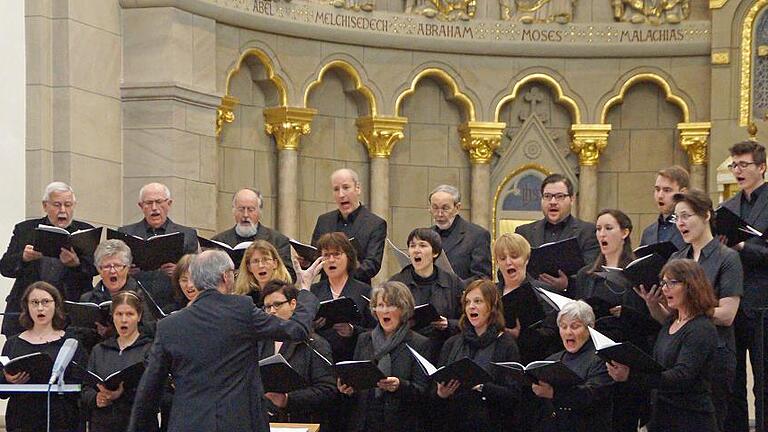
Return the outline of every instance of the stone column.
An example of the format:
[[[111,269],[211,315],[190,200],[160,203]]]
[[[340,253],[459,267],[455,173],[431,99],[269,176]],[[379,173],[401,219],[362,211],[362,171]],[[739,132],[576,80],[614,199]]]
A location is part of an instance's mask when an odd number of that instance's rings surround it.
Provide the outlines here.
[[[370,160],[370,208],[372,212],[388,221],[389,228],[391,228],[389,193],[389,159],[396,143],[403,139],[404,135],[403,130],[407,122],[407,118],[390,116],[369,116],[356,119],[358,129],[357,139],[366,147]],[[387,276],[395,273],[389,269],[388,253],[384,253],[381,275]]]
[[[597,165],[599,161],[600,154],[607,145],[608,135],[611,129],[611,124],[574,124],[571,128],[572,138],[570,149],[579,156],[580,173],[579,178],[578,218],[587,221],[592,221],[596,218],[598,194],[597,181]]]
[[[488,229],[491,225],[490,214],[490,162],[495,150],[499,147],[504,129],[507,124],[494,122],[476,122],[470,121],[460,125],[458,129],[462,148],[468,152],[472,164],[471,179],[471,222]]]
[[[293,107],[273,107],[264,110],[266,134],[273,135],[278,152],[278,163],[277,174],[278,180],[277,220],[278,230],[288,237],[295,238],[298,234],[298,151],[301,136],[310,133],[312,120],[317,111],[313,109]]]
[[[678,128],[680,135],[679,141],[681,147],[685,150],[688,155],[690,170],[690,187],[707,191],[706,177],[707,163],[708,158],[707,153],[708,141],[711,127],[711,123],[707,122],[699,123],[679,123]]]

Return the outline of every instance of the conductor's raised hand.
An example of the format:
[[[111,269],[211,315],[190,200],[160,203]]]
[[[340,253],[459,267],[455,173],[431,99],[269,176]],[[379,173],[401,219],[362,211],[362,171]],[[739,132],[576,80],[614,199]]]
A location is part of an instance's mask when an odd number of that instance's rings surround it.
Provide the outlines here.
[[[325,258],[321,256],[316,259],[305,271],[302,267],[298,256],[293,248],[291,248],[291,258],[293,265],[297,280],[296,281],[300,289],[309,289],[312,283],[320,272],[322,268],[322,263],[324,262]]]

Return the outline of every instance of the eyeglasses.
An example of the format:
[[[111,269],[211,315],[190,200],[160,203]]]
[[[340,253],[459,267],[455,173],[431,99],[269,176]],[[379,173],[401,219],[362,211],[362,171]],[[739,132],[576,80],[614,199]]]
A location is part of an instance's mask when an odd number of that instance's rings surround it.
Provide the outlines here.
[[[254,265],[267,265],[273,261],[275,260],[272,258],[263,258],[261,259],[252,259],[251,258],[250,263]]]
[[[237,207],[235,208],[236,212],[243,214],[246,213],[252,213],[257,211],[259,209],[256,207]]]
[[[446,214],[451,212],[454,211],[455,207],[446,207],[448,206],[441,207],[431,206],[430,209],[429,209],[431,213],[436,214],[442,213]]]
[[[550,193],[544,193],[542,196],[542,200],[545,201],[550,201],[554,198],[557,202],[562,202],[565,198],[570,197],[570,194],[564,193],[558,193],[554,194]]]
[[[343,252],[335,251],[333,252],[324,252],[322,253],[322,257],[326,259],[331,258],[331,257],[337,259],[341,257],[342,253]]]
[[[124,264],[111,264],[107,265],[98,266],[101,271],[111,271],[113,270],[119,272],[123,270],[128,266]]]
[[[733,162],[726,166],[731,170],[735,170],[737,167],[743,170],[747,168],[751,165],[758,165],[754,162],[741,161],[739,162]]]
[[[262,308],[265,312],[268,312],[273,309],[277,310],[284,305],[284,304],[289,303],[289,299],[284,301],[277,301],[271,304],[267,304],[265,303]]]
[[[686,222],[695,215],[692,214],[686,213],[680,213],[678,214],[674,214],[673,222],[679,222],[677,221]]]
[[[677,280],[668,280],[662,279],[660,282],[659,286],[662,288],[667,287],[671,288],[673,286],[677,286],[682,284],[684,282]]]
[[[61,209],[62,207],[68,209],[72,208],[73,207],[75,203],[73,202],[68,201],[66,202],[62,202],[46,201],[46,203],[56,208],[57,208]]]
[[[165,198],[166,199],[146,200],[141,202],[142,206],[145,207],[151,207],[154,205],[160,206],[169,201],[169,199]]]
[[[42,305],[43,307],[47,307],[55,302],[54,301],[53,299],[43,299],[41,300],[30,300],[28,303],[31,307],[36,308]]]
[[[383,304],[377,304],[376,306],[372,308],[373,311],[383,313],[392,312],[398,309],[400,309],[396,306],[389,305]]]

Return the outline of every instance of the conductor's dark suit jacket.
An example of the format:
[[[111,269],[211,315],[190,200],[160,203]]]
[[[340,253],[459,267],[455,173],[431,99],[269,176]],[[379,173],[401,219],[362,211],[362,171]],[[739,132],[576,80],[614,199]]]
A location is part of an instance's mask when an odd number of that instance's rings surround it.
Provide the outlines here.
[[[595,225],[578,219],[571,215],[558,239],[554,240],[545,238],[545,231],[546,219],[542,219],[534,222],[517,227],[515,232],[521,235],[529,242],[531,247],[538,247],[548,242],[563,240],[572,237],[576,237],[580,248],[582,256],[586,265],[593,264],[601,250],[595,234]]]
[[[20,312],[20,301],[24,291],[30,284],[41,280],[51,283],[60,291],[65,300],[79,301],[81,295],[92,288],[92,279],[97,273],[92,256],[78,255],[80,262],[78,267],[71,268],[64,266],[58,258],[45,257],[31,262],[23,262],[22,257],[25,246],[34,244],[35,229],[39,224],[52,225],[47,217],[19,222],[14,228],[13,234],[7,249],[0,262],[0,273],[7,278],[15,278],[15,282],[6,300],[6,312],[16,313]],[[17,315],[7,315],[2,324],[2,334],[9,336],[17,334],[24,330],[19,324]],[[67,229],[70,232],[92,228],[94,226],[74,219]]]
[[[170,312],[176,308],[176,303],[173,297],[173,292],[170,277],[161,270],[153,271],[141,271],[134,277],[142,283],[147,291],[158,304],[166,313]],[[198,247],[197,233],[195,229],[174,223],[169,217],[164,226],[164,234],[169,234],[179,232],[183,233],[184,237],[184,254],[197,253]],[[118,231],[124,233],[147,239],[155,235],[144,218],[139,222],[118,228]]]
[[[370,284],[372,278],[376,276],[380,270],[383,257],[385,239],[387,232],[387,224],[385,220],[374,214],[361,204],[359,213],[352,224],[350,233],[348,237],[354,237],[360,245],[358,256],[359,268],[350,275],[359,281]],[[313,233],[311,243],[316,245],[320,237],[324,234],[337,231],[337,222],[340,217],[340,213],[337,209],[319,216]]]
[[[156,414],[165,381],[170,372],[175,385],[168,432],[204,431],[209,432],[268,432],[269,428],[262,400],[263,390],[258,363],[260,340],[285,340],[298,341],[307,339],[311,323],[318,306],[317,299],[307,291],[300,291],[298,305],[292,318],[284,320],[266,313],[256,307],[249,296],[226,295],[211,289],[201,292],[193,304],[159,321],[154,344],[150,352],[147,368],[139,385],[128,430],[134,432],[146,431],[156,420]]]
[[[477,279],[490,279],[492,271],[490,233],[485,229],[464,219],[460,215],[456,215],[453,228],[447,237],[442,238],[442,247],[455,273],[465,285]],[[436,226],[431,227],[436,230]]]
[[[273,229],[267,227],[259,223],[257,232],[254,236],[248,237],[242,237],[238,235],[234,227],[215,235],[212,239],[213,240],[225,243],[232,247],[240,243],[249,241],[262,240],[266,241],[273,245],[277,250],[280,257],[288,271],[292,279],[296,280],[295,272],[293,268],[291,257],[291,251],[288,237]],[[236,269],[241,263],[235,263]]]

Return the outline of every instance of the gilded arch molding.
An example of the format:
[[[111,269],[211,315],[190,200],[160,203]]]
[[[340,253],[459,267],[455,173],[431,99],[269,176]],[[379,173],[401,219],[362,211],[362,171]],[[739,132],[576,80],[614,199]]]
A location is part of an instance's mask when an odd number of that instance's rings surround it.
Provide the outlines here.
[[[329,70],[338,69],[344,72],[351,77],[354,84],[354,90],[360,94],[367,102],[370,110],[370,116],[375,117],[378,113],[376,98],[370,88],[364,84],[360,74],[354,66],[345,60],[333,60],[323,66],[317,74],[317,78],[308,85],[304,92],[303,99],[304,107],[308,109],[309,96],[312,90],[321,83],[324,76]]]
[[[750,122],[752,112],[751,107],[751,89],[752,69],[753,43],[754,25],[757,17],[764,7],[768,4],[768,0],[757,0],[749,9],[742,23],[741,44],[740,96],[739,113],[739,126],[746,127]]]
[[[655,73],[639,73],[632,76],[623,83],[619,89],[618,93],[605,102],[600,111],[599,123],[606,124],[608,111],[616,105],[623,103],[626,92],[633,86],[640,83],[648,82],[656,84],[664,90],[666,101],[671,103],[676,106],[681,110],[683,117],[682,122],[686,123],[690,122],[690,108],[683,98],[673,93],[672,88],[668,81],[663,77]]]
[[[475,105],[466,93],[462,92],[454,78],[445,71],[439,68],[431,67],[423,70],[414,77],[409,87],[397,96],[394,108],[395,115],[400,116],[403,102],[405,98],[413,94],[417,83],[421,80],[427,78],[433,78],[449,88],[451,92],[450,100],[457,102],[463,109],[468,121],[472,122],[476,121],[476,112]]]
[[[535,82],[539,82],[543,83],[555,91],[556,99],[556,103],[565,106],[571,115],[572,120],[574,124],[580,124],[582,119],[582,114],[578,105],[574,99],[565,94],[561,85],[555,78],[545,73],[532,73],[524,77],[514,84],[510,93],[502,98],[497,104],[494,111],[494,121],[499,122],[502,108],[506,103],[510,102],[516,98],[521,88],[529,83]]]

